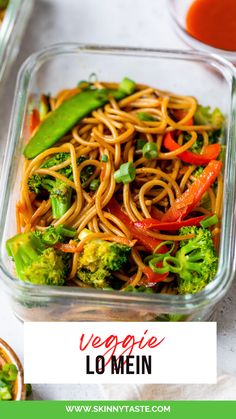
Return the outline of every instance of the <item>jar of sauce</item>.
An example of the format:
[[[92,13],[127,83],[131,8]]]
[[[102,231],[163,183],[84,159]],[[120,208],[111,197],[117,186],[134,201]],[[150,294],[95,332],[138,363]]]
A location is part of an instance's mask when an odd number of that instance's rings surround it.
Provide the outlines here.
[[[236,51],[236,0],[194,0],[187,11],[186,20],[186,30],[190,35],[198,40],[215,48],[230,51]]]

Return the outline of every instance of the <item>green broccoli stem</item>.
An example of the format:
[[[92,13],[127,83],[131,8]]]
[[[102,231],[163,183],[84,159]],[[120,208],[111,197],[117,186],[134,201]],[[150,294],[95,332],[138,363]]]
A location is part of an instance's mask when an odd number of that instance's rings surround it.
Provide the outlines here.
[[[75,229],[73,228],[62,225],[59,225],[57,228],[58,233],[63,237],[70,238],[75,238],[75,237],[77,233]]]
[[[202,271],[201,264],[192,262],[187,262],[186,265],[186,269],[188,269],[192,271],[194,271],[200,274],[202,273]]]
[[[30,264],[38,258],[42,253],[45,248],[40,239],[31,233],[22,233],[24,234],[19,234],[6,241],[6,246],[8,255],[14,259],[17,274],[20,279],[24,280],[25,278],[24,272],[25,266]]]
[[[62,183],[61,188],[64,188],[63,193],[64,194],[60,194],[62,189],[56,187],[52,190],[50,194],[50,198],[52,210],[52,215],[54,219],[59,219],[67,212],[71,205],[72,192],[72,188],[67,186],[65,183]]]
[[[112,276],[112,272],[116,272],[125,267],[125,266],[128,261],[131,248],[125,245],[116,243],[111,243],[104,240],[97,239],[93,239],[86,243],[83,249],[79,256],[77,275],[80,280],[97,288],[105,288],[110,285],[109,282]],[[94,235],[89,229],[84,229],[79,235],[80,240],[89,235]]]
[[[29,189],[39,195],[43,190],[48,191],[51,202],[52,210],[52,214],[54,219],[60,219],[68,210],[70,208],[72,196],[72,188],[64,182],[59,179],[55,179],[41,176],[36,174],[31,177],[28,182]]]
[[[7,251],[9,256],[12,257],[15,263],[16,272],[19,279],[39,285],[63,285],[67,274],[67,269],[69,265],[70,261],[65,258],[52,247],[48,247],[43,242],[41,236],[32,232],[19,234],[9,239],[6,244]]]

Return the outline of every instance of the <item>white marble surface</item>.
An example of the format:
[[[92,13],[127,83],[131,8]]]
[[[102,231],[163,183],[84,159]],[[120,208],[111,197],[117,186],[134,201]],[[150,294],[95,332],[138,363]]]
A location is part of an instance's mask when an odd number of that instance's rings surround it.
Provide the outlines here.
[[[4,149],[17,72],[20,66],[28,55],[52,43],[66,41],[115,45],[160,48],[186,48],[184,44],[177,38],[170,25],[166,7],[166,0],[35,0],[35,6],[32,16],[22,43],[21,49],[7,82],[5,92],[0,99],[0,155],[2,160],[4,153]],[[218,306],[216,314],[218,325],[218,369],[227,373],[236,375],[236,306],[235,302],[236,288],[235,282],[228,294]],[[34,399],[88,399],[105,399],[106,395],[103,388],[94,385],[86,386],[47,386],[39,385],[34,387]],[[23,360],[23,326],[13,315],[6,296],[0,288],[0,336],[8,341]],[[155,400],[155,388],[152,396]],[[133,393],[129,393],[131,398]]]

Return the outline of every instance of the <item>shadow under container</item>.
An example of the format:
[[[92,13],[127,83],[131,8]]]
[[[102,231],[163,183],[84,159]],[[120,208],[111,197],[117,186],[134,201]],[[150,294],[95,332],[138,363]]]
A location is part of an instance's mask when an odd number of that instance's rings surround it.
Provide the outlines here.
[[[11,119],[6,156],[2,172],[0,209],[1,213],[0,232],[0,270],[1,282],[10,296],[12,306],[16,316],[27,321],[174,321],[196,321],[208,319],[217,303],[225,294],[234,278],[235,270],[235,209],[236,129],[235,75],[233,66],[222,58],[195,52],[143,50],[93,46],[87,46],[76,44],[58,44],[31,56],[24,64],[19,73]],[[22,151],[27,139],[29,113],[32,108],[38,108],[41,93],[55,94],[61,89],[73,87],[81,80],[86,80],[91,73],[96,73],[98,80],[119,82],[125,75],[139,83],[143,83],[180,94],[195,96],[201,104],[219,107],[226,116],[226,125],[223,143],[227,145],[224,168],[224,192],[222,230],[221,234],[218,271],[214,280],[201,292],[193,295],[179,295],[128,293],[104,291],[74,287],[60,287],[38,286],[17,280],[14,275],[13,265],[6,253],[5,243],[7,239],[16,233],[15,216],[15,205],[19,195],[20,183],[23,161]]]

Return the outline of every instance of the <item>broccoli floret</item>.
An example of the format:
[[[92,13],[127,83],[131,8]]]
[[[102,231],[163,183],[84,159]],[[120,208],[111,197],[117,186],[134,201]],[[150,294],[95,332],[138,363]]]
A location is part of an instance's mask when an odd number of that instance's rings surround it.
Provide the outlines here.
[[[200,291],[215,277],[217,270],[218,259],[216,255],[210,231],[206,228],[191,226],[183,227],[179,230],[181,235],[194,235],[194,237],[188,240],[180,241],[180,248],[173,257],[168,254],[164,255],[163,260],[163,267],[167,268],[167,271],[177,274],[178,284],[178,292],[181,294],[192,294]]]
[[[107,269],[101,268],[96,269],[98,270],[92,271],[88,269],[80,268],[78,271],[78,278],[83,282],[87,284],[92,285],[96,288],[105,288],[109,285],[108,284],[107,280],[110,278],[111,274],[110,273]]]
[[[56,179],[54,183],[53,187],[50,192],[50,196],[52,209],[53,218],[58,219],[62,217],[67,211],[70,207],[71,203],[72,189],[64,182],[58,179]]]
[[[194,122],[198,125],[212,125],[214,130],[218,130],[222,128],[224,121],[224,117],[220,110],[216,107],[211,113],[211,109],[210,106],[206,106],[206,107],[199,105],[194,116]]]
[[[192,226],[193,227],[182,227],[180,230],[180,235],[195,234],[195,238],[180,242],[180,248],[175,256],[176,264],[179,268],[178,273],[179,278],[178,285],[178,290],[180,294],[196,293],[200,291],[215,277],[217,270],[217,265],[218,259],[216,255],[210,231],[206,229]]]
[[[81,171],[80,176],[81,185],[83,188],[87,186],[87,182],[89,178],[93,175],[94,171],[94,166],[90,165],[87,165],[89,166],[85,166]],[[80,156],[77,161],[77,163],[78,165],[87,160],[88,159],[84,156]]]
[[[70,239],[74,238],[77,234],[76,230],[70,227],[68,227],[63,225],[59,225],[58,227],[51,226],[46,229],[42,231],[40,231],[36,230],[36,231],[31,234],[33,234],[38,237],[44,245],[48,246],[52,246],[60,242],[61,243],[67,242]],[[72,254],[63,252],[57,251],[57,254],[60,255],[63,261],[65,268],[65,274],[66,278],[69,275],[71,267],[72,258]]]
[[[212,113],[211,110],[210,106],[202,107],[204,106],[199,105],[196,112],[194,116],[194,120],[195,124],[200,125],[212,125],[212,131],[209,131],[208,134],[209,144],[211,144],[219,142],[219,140],[222,134],[224,122],[224,117],[220,110],[217,108],[215,108]],[[201,134],[198,134],[198,138],[202,137],[202,146],[203,144],[203,138]],[[194,145],[199,142],[197,139],[196,143],[192,146],[194,147]],[[193,152],[195,150],[191,148]]]
[[[64,162],[70,158],[70,153],[62,152],[61,152],[54,155],[41,165],[41,168],[50,168]],[[58,173],[62,174],[64,176],[73,181],[73,173],[72,166],[70,163],[69,165],[59,170]],[[79,162],[80,158],[76,161]]]
[[[52,248],[48,248],[29,266],[25,267],[24,274],[25,280],[38,285],[63,285],[65,278],[65,266],[62,257]]]
[[[8,255],[14,259],[17,275],[21,280],[40,285],[63,285],[65,279],[67,267],[61,255],[54,248],[50,247],[47,248],[38,235],[30,232],[16,235],[7,241],[6,246]]]
[[[197,134],[197,138],[193,145],[191,146],[189,150],[192,152],[199,154],[201,152],[203,145],[203,138],[202,134],[198,133]],[[183,142],[185,143],[191,140],[192,137],[189,133],[185,132],[183,136]]]
[[[53,166],[61,163],[65,161],[70,157],[70,153],[58,153],[51,158],[46,161],[41,167],[44,168],[49,168]],[[82,187],[85,187],[87,182],[89,178],[94,172],[94,166],[90,165],[88,165],[82,169],[80,176],[80,179]],[[71,180],[73,181],[73,173],[72,166],[71,164],[66,167],[59,170],[59,173]],[[87,160],[87,157],[83,156],[80,156],[77,160],[77,165],[79,165],[83,162]]]
[[[88,179],[93,175],[94,171],[94,166],[90,165],[86,166],[81,170],[80,177],[81,185],[83,189],[85,186],[86,188]],[[70,165],[60,170],[59,173],[60,173],[73,181],[73,174],[72,165]],[[80,156],[77,160],[77,166],[79,165],[83,162],[87,160],[87,157],[83,156]],[[68,155],[67,159],[69,157]]]
[[[111,276],[111,272],[119,270],[127,263],[131,248],[128,246],[120,244],[108,242],[103,240],[95,239],[86,243],[83,249],[83,251],[80,255],[78,263],[78,270],[77,274],[79,279],[86,283],[90,284],[97,288],[103,288],[108,285],[107,281]]]
[[[77,234],[76,230],[70,227],[67,227],[63,225],[59,225],[58,227],[50,226],[44,230],[42,231],[37,230],[31,234],[37,235],[44,245],[52,246],[59,242],[65,242],[66,239],[71,238],[75,238],[76,234]]]
[[[54,180],[48,176],[43,177],[37,174],[33,174],[28,180],[28,186],[30,191],[35,193],[37,195],[41,194],[44,191],[50,192],[54,185]]]
[[[72,191],[71,187],[64,182],[59,179],[54,179],[48,176],[42,176],[35,174],[28,180],[28,184],[29,190],[39,195],[45,191],[49,192],[51,202],[52,210],[52,214],[54,219],[58,219],[62,217],[67,211],[70,207],[71,203]]]
[[[54,219],[58,219],[62,217],[67,211],[70,208],[72,195],[72,189],[64,182],[58,179],[54,179],[53,177],[49,176],[41,176],[35,173],[28,181],[28,186],[30,191],[34,192],[38,195],[46,191],[48,192],[50,197],[52,209],[52,214]],[[41,168],[45,169],[49,169],[54,166],[62,163],[67,160],[71,154],[62,152],[54,155],[41,165]],[[58,172],[68,178],[72,177],[72,169],[70,165],[62,170]]]
[[[40,194],[40,193],[42,189],[42,179],[40,175],[36,174],[32,176],[28,179],[28,187],[30,191],[35,193],[36,195]]]
[[[62,217],[67,211],[70,208],[72,196],[72,189],[64,182],[60,180],[47,175],[45,176],[41,176],[38,174],[33,174],[28,180],[28,184],[29,190],[37,195],[41,195],[46,192],[49,193],[50,198],[52,207],[52,214],[54,219],[58,219]],[[54,166],[64,162],[70,157],[70,154],[62,152],[56,154],[47,160],[40,167],[44,169],[49,169]],[[87,186],[87,182],[90,177],[94,172],[94,168],[91,164],[82,169],[80,176],[81,183],[82,187]],[[73,181],[73,174],[72,165],[69,165],[61,169],[57,172]],[[81,156],[77,160],[78,165],[88,158]]]
[[[211,144],[218,143],[222,133],[223,129],[224,121],[224,117],[220,109],[216,108],[215,108],[212,113],[211,110],[210,106],[203,106],[199,105],[194,116],[194,120],[195,124],[200,125],[212,125],[212,131],[209,131],[208,134],[209,144]],[[198,138],[200,134],[198,134]],[[202,143],[203,145],[203,141],[202,139]],[[197,139],[196,144],[198,141]]]
[[[41,166],[41,168],[50,168],[57,165],[62,163],[68,159],[70,158],[70,153],[61,152],[54,155],[43,163]]]

